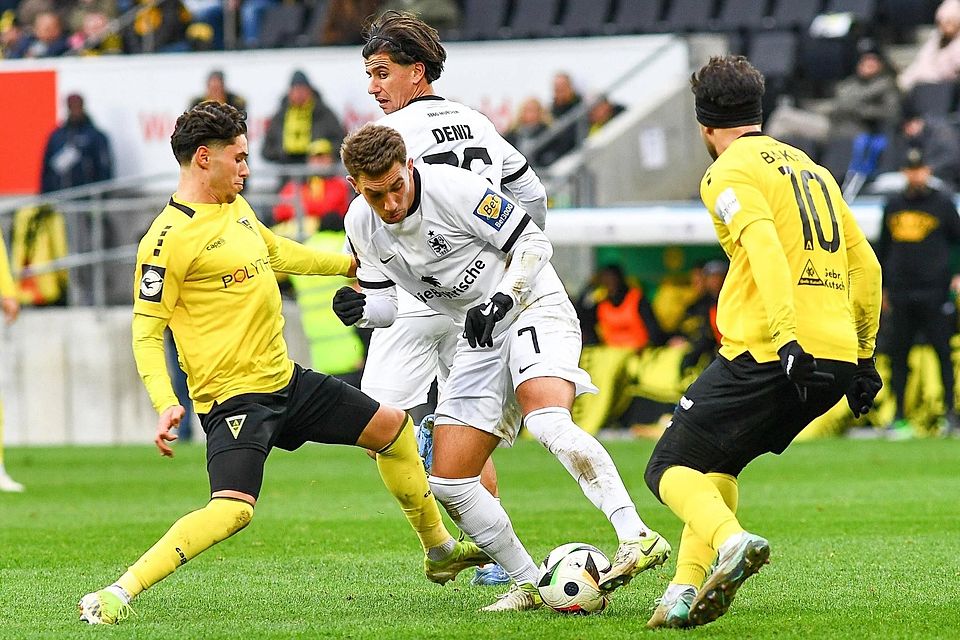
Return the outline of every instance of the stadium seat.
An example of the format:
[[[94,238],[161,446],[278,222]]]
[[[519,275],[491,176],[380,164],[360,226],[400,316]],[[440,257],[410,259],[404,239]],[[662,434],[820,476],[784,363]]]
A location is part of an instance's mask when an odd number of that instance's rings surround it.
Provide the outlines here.
[[[934,21],[934,15],[940,0],[914,0],[910,2],[904,2],[904,0],[878,0],[878,10],[886,23],[897,27],[914,27],[918,25],[932,25]]]
[[[918,84],[913,87],[906,98],[907,103],[917,113],[927,116],[944,116],[955,110],[957,96],[956,83],[952,82]]]
[[[621,34],[629,34],[648,33],[658,31],[664,4],[664,0],[621,0],[616,10],[612,23],[614,32]]]
[[[828,13],[853,13],[855,20],[866,23],[871,23],[876,19],[877,13],[877,0],[829,0],[825,12]]]
[[[757,31],[752,33],[748,49],[749,53],[748,57],[755,66],[769,79],[784,79],[793,76],[796,68],[798,41],[798,36],[792,31],[785,30],[781,31]]]
[[[285,3],[272,6],[264,12],[262,19],[258,42],[259,48],[279,48],[295,45],[303,27],[306,16],[306,7],[300,4],[292,4]]]
[[[560,24],[560,32],[566,36],[576,36],[599,35],[603,33],[612,9],[612,0],[569,0]]]
[[[756,0],[725,0],[713,24],[716,30],[728,32],[752,29],[762,26],[764,15],[764,3]]]
[[[769,15],[764,21],[764,27],[774,29],[784,29],[805,30],[820,11],[823,4],[822,0],[774,0],[773,7]]]
[[[462,13],[463,18],[461,28],[450,32],[448,37],[452,40],[479,40],[496,39],[504,37],[503,29],[506,22],[509,6],[508,0],[465,0]]]
[[[557,35],[556,21],[560,6],[560,0],[516,0],[512,14],[507,29],[507,37],[518,38],[540,38]]]
[[[663,32],[678,32],[709,31],[713,19],[715,4],[714,0],[672,0],[662,22],[657,25],[656,30]]]

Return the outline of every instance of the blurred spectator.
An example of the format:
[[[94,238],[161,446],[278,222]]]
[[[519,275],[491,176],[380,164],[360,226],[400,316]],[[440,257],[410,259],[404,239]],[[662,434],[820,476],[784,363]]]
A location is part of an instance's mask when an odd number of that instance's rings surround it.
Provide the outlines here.
[[[299,196],[304,215],[320,219],[331,213],[343,217],[352,199],[350,186],[345,177],[335,172],[337,167],[332,145],[326,138],[312,141],[307,150],[307,163],[310,168],[316,170],[315,174],[308,177],[304,180],[292,179],[285,184],[279,193],[280,202],[272,209],[275,222],[284,222],[292,219],[295,214],[294,200]]]
[[[542,153],[538,152],[534,144],[538,137],[548,129],[550,120],[546,110],[540,100],[535,97],[529,97],[520,104],[515,121],[507,132],[504,137],[511,144],[536,166],[543,166],[547,164],[542,157]]]
[[[51,133],[47,141],[42,166],[41,189],[43,193],[110,179],[113,175],[113,162],[108,138],[93,123],[84,109],[84,100],[79,94],[70,94],[66,99],[67,119]]]
[[[612,103],[607,96],[600,96],[591,106],[588,113],[588,120],[589,126],[588,135],[592,135],[598,131],[611,120],[626,109],[623,105]]]
[[[854,75],[838,82],[832,99],[827,102],[822,113],[794,108],[788,104],[782,104],[773,112],[765,129],[773,138],[793,140],[803,138],[820,143],[835,137],[853,138],[864,133],[886,133],[895,128],[900,119],[900,96],[894,73],[886,58],[872,39],[865,39],[858,43],[859,57]]]
[[[26,268],[42,266],[67,255],[66,229],[63,215],[48,204],[20,208],[14,215],[11,246],[11,260],[14,271],[20,272]],[[28,276],[22,276],[17,284],[17,295],[21,304],[39,306],[64,304],[66,300],[66,290],[68,282],[67,270]]]
[[[321,44],[328,45],[352,45],[363,44],[362,29],[367,22],[380,14],[380,7],[384,0],[329,0],[326,11],[326,18],[321,31]]]
[[[320,277],[293,275],[290,277],[297,298],[302,326],[310,347],[312,368],[334,376],[354,386],[360,387],[360,372],[364,358],[364,346],[354,326],[344,326],[332,309],[333,296],[340,287],[350,285],[355,281],[344,277]],[[337,213],[328,213],[320,219],[319,228],[304,244],[319,251],[338,253],[343,250],[346,237],[344,231],[342,215]]]
[[[211,48],[220,50],[224,49],[224,26],[223,3],[219,0],[182,0],[191,17],[191,23],[188,27],[187,32],[188,40],[201,40],[208,43],[205,49]]]
[[[69,48],[66,35],[64,33],[61,20],[58,13],[51,11],[38,12],[32,23],[32,31],[14,47],[10,50],[9,58],[35,58],[54,57],[63,55]]]
[[[956,430],[960,425],[954,409],[955,377],[951,357],[950,340],[956,328],[956,306],[951,297],[950,251],[960,245],[960,217],[952,198],[947,194],[930,188],[928,183],[932,170],[920,149],[910,149],[902,165],[908,186],[901,193],[890,197],[885,206],[877,255],[882,264],[884,276],[884,304],[887,315],[888,332],[884,337],[884,351],[891,355],[891,383],[897,405],[891,435],[895,437],[910,437],[914,430],[904,419],[909,352],[921,332],[939,356],[944,395],[943,399],[948,430]]]
[[[720,345],[721,335],[716,323],[717,305],[728,267],[724,260],[711,260],[691,271],[691,284],[700,294],[687,309],[684,318],[680,324],[679,331],[687,343],[687,350],[681,362],[681,371],[702,363],[704,366],[713,360]]]
[[[64,12],[66,28],[72,33],[83,30],[83,23],[88,13],[98,13],[103,15],[108,23],[112,19],[117,17],[117,5],[115,0],[74,0]]]
[[[581,96],[576,92],[569,74],[561,72],[555,75],[553,81],[553,97],[551,107],[551,115],[554,122],[560,120],[564,115],[577,108],[581,102]],[[576,147],[578,143],[578,123],[574,122],[567,125],[557,133],[543,150],[544,164],[550,164]]]
[[[460,9],[457,3],[452,0],[387,0],[383,7],[383,11],[392,10],[411,13],[417,16],[432,27],[440,31],[460,26],[461,16]]]
[[[904,92],[909,91],[914,85],[924,83],[937,83],[956,80],[960,71],[960,32],[960,0],[944,0],[937,9],[935,17],[936,28],[922,45],[914,59],[900,75],[898,82]]]
[[[124,48],[128,53],[189,51],[186,32],[192,16],[180,0],[136,0],[134,6],[140,7],[131,26],[123,30]]]
[[[934,177],[943,182],[939,186],[948,190],[956,190],[960,173],[960,135],[948,121],[939,117],[929,117],[915,112],[908,103],[905,107],[905,118],[901,127],[901,135],[896,137],[887,157],[896,161],[906,157],[908,151],[913,148],[921,149],[925,164],[929,167]]]
[[[22,25],[32,25],[37,15],[44,12],[52,12],[57,10],[57,3],[53,0],[22,0],[17,9],[17,17]]]
[[[90,10],[83,14],[80,28],[69,37],[69,44],[71,53],[81,55],[98,55],[122,53],[123,42],[119,34],[110,32],[110,20],[106,14],[100,11]]]
[[[27,36],[18,19],[13,12],[8,11],[4,13],[0,22],[0,58],[8,58],[12,57],[13,52],[20,48],[21,44]]]
[[[249,48],[256,48],[259,38],[261,22],[264,14],[272,5],[278,4],[279,0],[227,0],[228,6],[231,10],[239,10],[240,38],[242,46]]]
[[[223,71],[219,70],[214,70],[209,73],[206,83],[206,91],[204,95],[198,96],[192,99],[190,103],[191,108],[205,101],[213,101],[228,104],[241,111],[246,111],[246,101],[243,97],[229,91],[225,85],[225,77]]]
[[[600,343],[607,346],[639,351],[650,345],[663,345],[666,337],[641,286],[628,283],[621,267],[617,265],[608,265],[597,273],[597,287],[592,294],[592,302],[584,305],[583,310],[587,315],[584,322],[595,326]]]
[[[298,70],[293,73],[288,93],[282,100],[279,109],[269,122],[263,145],[263,156],[268,160],[283,164],[293,164],[306,162],[307,149],[311,142],[320,139],[328,139],[334,149],[338,149],[345,134],[343,127],[333,112],[324,102],[319,92],[311,84],[303,71]]]

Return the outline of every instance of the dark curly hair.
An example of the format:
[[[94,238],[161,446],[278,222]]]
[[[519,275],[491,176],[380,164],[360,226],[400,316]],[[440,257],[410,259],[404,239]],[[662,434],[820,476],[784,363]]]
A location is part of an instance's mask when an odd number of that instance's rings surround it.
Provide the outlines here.
[[[743,56],[733,55],[711,57],[706,65],[692,75],[690,81],[692,91],[698,101],[705,101],[726,109],[753,103],[761,99],[765,90],[764,76]]]
[[[412,14],[391,10],[385,12],[378,18],[366,26],[363,33],[365,42],[362,52],[364,60],[378,53],[386,53],[393,62],[403,65],[410,65],[418,62],[424,64],[427,81],[431,83],[438,79],[442,73],[447,54],[440,41],[438,31]]]
[[[348,135],[344,140],[341,147],[341,159],[350,176],[356,179],[362,174],[372,177],[378,177],[386,174],[398,161],[401,165],[407,161],[407,152],[402,136],[395,130],[389,127],[368,123]]]
[[[203,101],[185,112],[178,118],[171,139],[171,146],[175,157],[181,166],[189,165],[196,150],[201,146],[228,146],[239,136],[247,133],[246,114],[232,106],[214,101]]]

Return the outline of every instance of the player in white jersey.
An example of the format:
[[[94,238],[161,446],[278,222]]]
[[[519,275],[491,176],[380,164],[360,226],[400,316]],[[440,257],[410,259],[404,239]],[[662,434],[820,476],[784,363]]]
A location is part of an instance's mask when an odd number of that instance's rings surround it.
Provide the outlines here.
[[[503,567],[517,584],[487,611],[532,609],[541,605],[535,586],[536,566],[517,538],[501,505],[480,484],[480,470],[499,442],[512,443],[519,428],[519,415],[530,430],[551,435],[548,447],[578,479],[583,490],[619,530],[632,525],[638,538],[622,541],[613,568],[600,584],[612,590],[643,570],[664,562],[670,550],[664,538],[644,527],[607,451],[572,422],[570,408],[576,394],[597,391],[578,364],[581,342],[578,320],[561,282],[549,262],[553,247],[527,214],[480,176],[446,166],[414,166],[399,133],[388,127],[367,124],[346,138],[340,153],[354,187],[363,197],[355,200],[346,216],[347,239],[358,257],[361,292],[345,287],[335,295],[334,309],[345,323],[371,327],[389,326],[397,316],[396,285],[401,287],[435,310],[452,318],[464,332],[438,406],[431,488],[458,526]]]
[[[399,131],[416,166],[446,164],[474,171],[495,186],[507,189],[539,228],[545,229],[546,191],[524,156],[500,136],[492,122],[478,111],[436,95],[432,84],[442,74],[446,53],[436,30],[413,15],[389,10],[367,27],[362,55],[369,80],[368,91],[386,114],[377,123]],[[374,330],[361,389],[376,399],[408,408],[425,402],[430,383],[437,374],[441,385],[446,378],[461,330],[447,316],[441,315],[400,288],[398,292],[398,313],[392,327]],[[593,437],[579,429],[565,433],[554,432],[549,423],[527,422],[527,430],[560,459],[591,501],[612,521],[621,544],[606,586],[613,588],[631,579],[638,567],[654,566],[665,561],[670,547],[665,544],[654,548],[649,542],[659,537],[638,518],[615,513],[622,508],[635,515],[634,503],[609,499],[609,494],[627,496],[623,483],[607,453]],[[603,470],[595,474],[587,473],[577,461],[579,451],[597,452],[593,468]],[[489,463],[482,474],[484,485],[496,496],[495,475]],[[645,555],[663,553],[651,563]],[[484,569],[479,570],[476,578],[484,578]]]
[[[366,43],[361,53],[369,80],[368,90],[386,115],[378,123],[399,131],[415,164],[451,164],[481,175],[498,187],[506,186],[542,230],[546,220],[546,191],[525,157],[501,136],[491,121],[478,111],[436,95],[431,83],[441,75],[446,55],[437,31],[413,15],[388,10],[365,30]],[[418,423],[432,408],[427,401],[431,384],[435,378],[441,388],[446,381],[460,332],[451,320],[399,288],[397,318],[391,326],[373,331],[360,389],[379,401],[406,408]],[[496,565],[479,568],[472,583],[486,585],[509,584],[509,577]],[[499,495],[492,457],[481,474],[482,483],[495,497]],[[431,436],[421,431],[417,433],[423,449]],[[392,374],[403,370],[403,378]]]

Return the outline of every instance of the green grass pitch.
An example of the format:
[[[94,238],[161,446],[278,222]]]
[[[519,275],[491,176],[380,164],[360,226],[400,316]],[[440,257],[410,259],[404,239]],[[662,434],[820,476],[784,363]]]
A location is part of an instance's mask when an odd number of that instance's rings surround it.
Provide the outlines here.
[[[673,568],[642,574],[618,593],[605,614],[584,618],[565,617],[546,610],[504,615],[478,614],[502,589],[469,586],[470,570],[444,588],[426,582],[416,540],[363,452],[347,448],[308,446],[295,453],[275,451],[268,462],[264,490],[251,527],[207,552],[134,601],[137,616],[114,628],[81,626],[74,606],[81,595],[112,581],[182,514],[204,504],[206,489],[203,448],[179,445],[174,461],[162,459],[150,448],[25,448],[8,450],[7,468],[28,487],[23,495],[0,494],[0,638],[220,638],[229,639],[292,638],[495,638],[594,639],[640,637],[745,638],[959,638],[960,630],[960,441],[925,440],[899,443],[838,441],[794,445],[783,457],[765,456],[741,475],[741,521],[751,530],[770,538],[772,563],[744,586],[729,613],[714,624],[691,631],[648,631],[643,627]],[[556,545],[572,541],[592,542],[612,555],[616,541],[611,527],[587,501],[557,461],[536,444],[523,442],[496,454],[504,502],[523,541],[537,562]],[[650,496],[641,478],[652,445],[639,442],[607,443],[646,521],[677,544],[680,527],[674,516]]]

